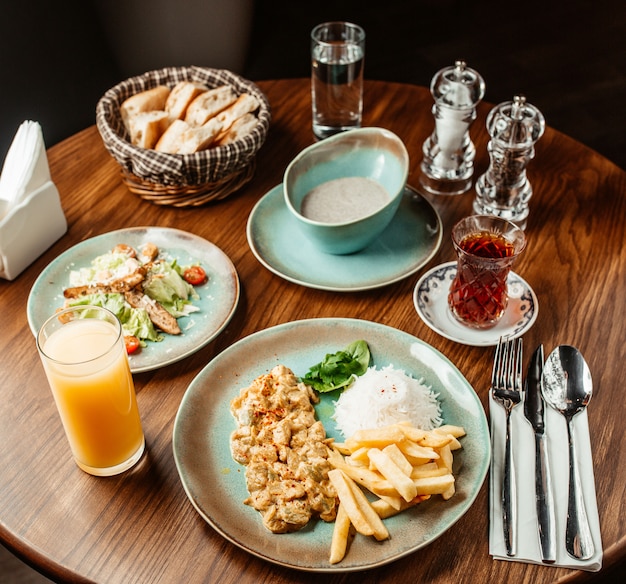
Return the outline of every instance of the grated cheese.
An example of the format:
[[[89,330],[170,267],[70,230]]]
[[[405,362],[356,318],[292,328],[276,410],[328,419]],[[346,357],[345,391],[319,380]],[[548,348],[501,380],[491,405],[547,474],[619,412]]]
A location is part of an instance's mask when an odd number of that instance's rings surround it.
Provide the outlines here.
[[[436,394],[419,380],[414,379],[401,370],[390,365],[379,369],[371,367],[361,376],[356,379],[341,395],[335,403],[334,419],[338,430],[347,438],[353,435],[357,430],[377,428],[400,422],[408,422],[421,429],[430,430],[442,424],[441,412]]]

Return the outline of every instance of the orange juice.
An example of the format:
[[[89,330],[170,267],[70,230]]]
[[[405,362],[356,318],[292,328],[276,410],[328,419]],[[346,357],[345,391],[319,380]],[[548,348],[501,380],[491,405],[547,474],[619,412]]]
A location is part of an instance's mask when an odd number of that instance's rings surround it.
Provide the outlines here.
[[[132,377],[119,325],[96,318],[78,318],[59,326],[42,341],[40,332],[40,351],[50,386],[72,451],[78,466],[87,472],[102,476],[119,473],[133,465],[142,455],[144,447],[144,437],[139,416]]]

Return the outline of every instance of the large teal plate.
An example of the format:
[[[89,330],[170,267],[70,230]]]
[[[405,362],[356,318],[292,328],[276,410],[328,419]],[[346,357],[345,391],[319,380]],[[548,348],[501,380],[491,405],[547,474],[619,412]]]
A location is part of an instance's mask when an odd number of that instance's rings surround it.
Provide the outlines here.
[[[35,335],[47,318],[63,305],[63,289],[69,286],[69,272],[89,265],[94,258],[112,249],[116,244],[125,243],[137,248],[148,242],[154,243],[171,259],[177,259],[180,266],[198,262],[207,272],[209,279],[207,283],[196,288],[201,299],[193,302],[200,310],[187,317],[181,317],[178,322],[183,334],[175,336],[164,335],[164,340],[157,343],[150,343],[138,353],[130,356],[130,365],[133,373],[148,371],[174,363],[194,353],[214,339],[226,326],[235,312],[240,293],[239,279],[235,267],[222,250],[212,243],[198,236],[177,229],[158,227],[137,227],[118,230],[93,237],[82,242],[67,250],[50,263],[42,272],[32,287],[27,304],[27,316],[30,328]]]
[[[444,535],[472,505],[486,476],[490,458],[490,442],[486,417],[480,400],[468,382],[454,365],[433,347],[406,333],[384,325],[356,319],[330,318],[295,321],[258,332],[242,339],[214,358],[191,383],[182,400],[174,423],[173,448],[176,465],[187,496],[200,515],[219,533],[234,544],[267,561],[305,571],[328,572],[345,572],[369,569],[391,562],[416,551]],[[330,565],[328,561],[333,524],[315,521],[298,533],[275,535],[264,529],[259,513],[242,503],[247,494],[243,467],[232,460],[230,453],[230,435],[236,425],[229,408],[231,400],[256,377],[267,372],[276,364],[284,364],[300,376],[329,352],[333,352],[358,339],[365,339],[370,346],[374,364],[380,366],[391,364],[424,381],[439,395],[444,422],[464,426],[468,435],[461,439],[464,448],[455,452],[456,493],[448,502],[437,496],[386,521],[391,537],[387,541],[377,542],[372,538],[356,537],[347,555],[340,564]],[[337,395],[326,394],[316,408],[329,436],[342,440],[331,418]]]
[[[304,235],[288,210],[284,200],[282,183],[261,198],[250,213],[247,226],[247,237],[250,248],[260,263],[272,272],[287,280],[307,287],[339,292],[349,292],[378,288],[401,280],[415,273],[429,261],[439,249],[442,239],[442,226],[440,217],[434,207],[412,187],[406,187],[399,209],[386,230],[370,245],[360,252],[347,255],[331,255],[318,250]]]

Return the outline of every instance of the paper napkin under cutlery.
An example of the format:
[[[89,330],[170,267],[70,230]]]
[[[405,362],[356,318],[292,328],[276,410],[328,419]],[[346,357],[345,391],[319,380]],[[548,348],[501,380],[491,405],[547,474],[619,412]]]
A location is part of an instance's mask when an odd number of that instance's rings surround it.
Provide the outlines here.
[[[588,421],[586,409],[573,418],[574,434],[584,501],[595,548],[594,555],[588,560],[583,561],[570,557],[565,548],[565,528],[567,511],[569,476],[569,455],[566,422],[564,416],[549,407],[545,406],[545,417],[547,448],[554,492],[557,554],[555,564],[542,563],[535,502],[535,446],[533,429],[524,415],[522,403],[514,408],[511,415],[511,433],[517,491],[517,554],[511,557],[507,556],[503,534],[501,497],[505,444],[506,422],[504,409],[489,396],[490,423],[493,440],[492,463],[490,473],[490,515],[489,544],[490,554],[496,559],[531,563],[591,571],[599,571],[602,564],[602,549]]]
[[[9,280],[13,279],[67,231],[67,222],[61,206],[58,190],[51,179],[45,146],[41,127],[37,122],[25,121],[20,126],[6,156],[0,176],[0,277]]]

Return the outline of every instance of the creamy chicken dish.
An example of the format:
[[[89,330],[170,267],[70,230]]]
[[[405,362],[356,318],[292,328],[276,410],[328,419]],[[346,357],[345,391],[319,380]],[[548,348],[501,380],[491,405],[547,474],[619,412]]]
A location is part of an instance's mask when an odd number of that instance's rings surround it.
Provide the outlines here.
[[[234,460],[246,467],[245,475],[249,496],[244,502],[260,512],[265,526],[274,533],[294,532],[305,526],[311,518],[318,517],[325,521],[332,521],[336,518],[337,498],[336,493],[328,478],[328,472],[331,468],[328,458],[327,438],[322,423],[316,419],[313,405],[319,398],[310,387],[298,381],[293,372],[283,365],[277,365],[268,373],[257,378],[231,402],[231,412],[237,423],[237,429],[231,434],[231,450]]]

